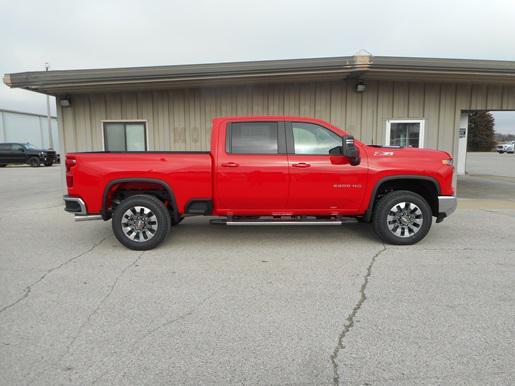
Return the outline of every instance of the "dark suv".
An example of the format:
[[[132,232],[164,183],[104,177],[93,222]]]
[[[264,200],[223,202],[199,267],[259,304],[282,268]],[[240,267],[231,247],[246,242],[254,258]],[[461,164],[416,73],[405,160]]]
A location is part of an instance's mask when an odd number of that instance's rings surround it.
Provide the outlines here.
[[[43,164],[46,166],[52,166],[57,160],[56,152],[53,150],[49,150],[39,149],[28,143],[0,143],[0,167],[4,167],[8,164],[28,164],[33,167],[37,167]]]

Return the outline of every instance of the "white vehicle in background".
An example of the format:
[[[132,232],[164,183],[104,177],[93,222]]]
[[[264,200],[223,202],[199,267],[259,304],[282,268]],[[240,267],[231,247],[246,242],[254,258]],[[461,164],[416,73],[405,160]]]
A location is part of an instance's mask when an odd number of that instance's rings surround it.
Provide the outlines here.
[[[515,150],[515,141],[510,141],[512,142],[497,145],[496,150],[499,154],[508,153],[513,154]]]

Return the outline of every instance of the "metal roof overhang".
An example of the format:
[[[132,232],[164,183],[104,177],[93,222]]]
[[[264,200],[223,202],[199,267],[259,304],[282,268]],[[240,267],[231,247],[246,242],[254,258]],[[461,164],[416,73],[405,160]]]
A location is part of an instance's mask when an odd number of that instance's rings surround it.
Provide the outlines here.
[[[25,89],[52,95],[95,92],[107,92],[171,88],[197,87],[319,80],[350,79],[373,79],[427,81],[506,84],[515,84],[515,62],[509,61],[423,58],[390,57],[359,55],[350,57],[318,58],[228,63],[122,68],[27,72],[4,75],[4,83],[10,87]]]

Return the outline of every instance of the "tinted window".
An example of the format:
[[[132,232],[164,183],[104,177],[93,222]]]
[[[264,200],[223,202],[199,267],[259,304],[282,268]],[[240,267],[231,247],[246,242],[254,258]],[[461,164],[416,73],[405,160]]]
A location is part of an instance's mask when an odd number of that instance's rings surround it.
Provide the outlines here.
[[[292,122],[292,126],[294,142],[295,154],[329,155],[329,150],[342,145],[342,140],[340,136],[325,128],[315,124],[296,122]]]
[[[5,151],[10,150],[10,145],[8,144],[0,144],[0,151]]]
[[[24,149],[22,145],[18,144],[11,144],[11,150],[14,151],[20,151]]]
[[[229,131],[230,135],[227,148],[227,151],[231,153],[244,154],[278,154],[278,126],[277,122],[239,122],[237,123],[232,123]]]

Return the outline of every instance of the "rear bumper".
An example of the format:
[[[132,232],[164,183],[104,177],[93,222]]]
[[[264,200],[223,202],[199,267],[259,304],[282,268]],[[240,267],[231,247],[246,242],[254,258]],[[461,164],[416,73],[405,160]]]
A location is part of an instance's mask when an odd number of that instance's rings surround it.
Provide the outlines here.
[[[103,216],[97,215],[88,215],[85,203],[81,198],[77,197],[73,197],[66,195],[63,198],[65,202],[65,206],[64,210],[75,215],[75,221],[101,220]]]
[[[441,222],[445,218],[449,216],[456,210],[457,206],[457,198],[454,196],[438,196],[438,211],[437,222]]]
[[[73,197],[66,195],[63,198],[65,202],[65,206],[64,210],[68,212],[73,213],[76,215],[87,215],[87,212],[86,207],[84,202],[81,198],[77,197]]]

